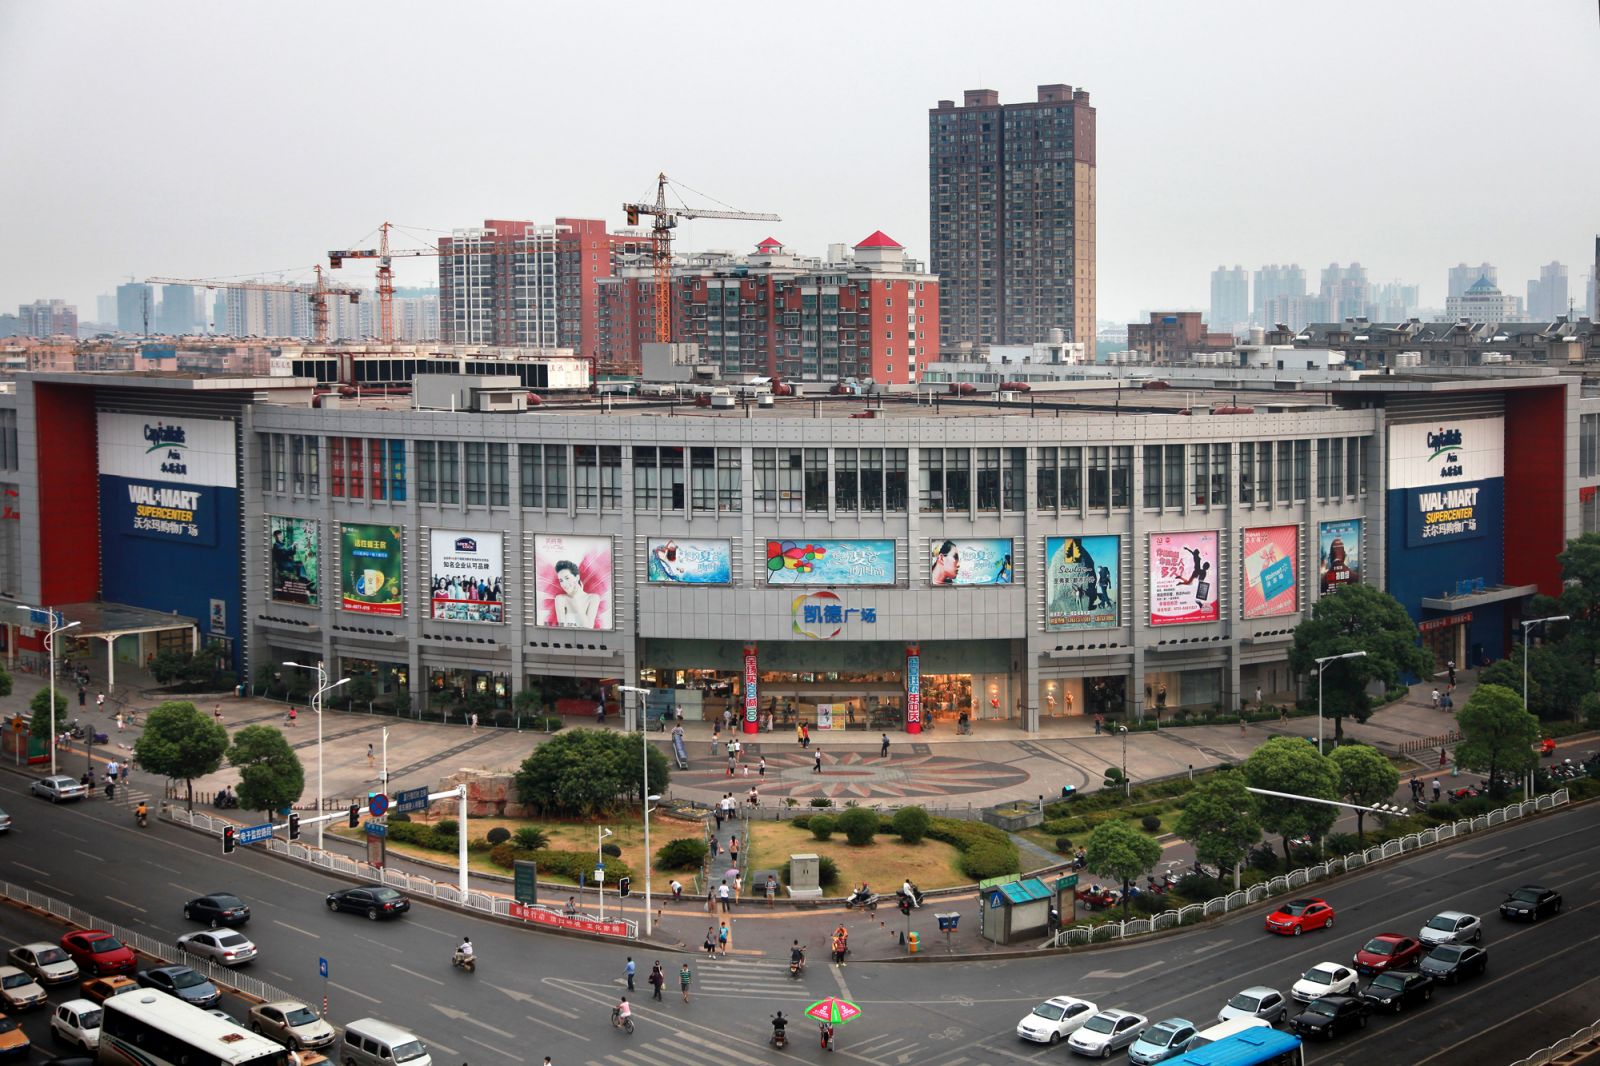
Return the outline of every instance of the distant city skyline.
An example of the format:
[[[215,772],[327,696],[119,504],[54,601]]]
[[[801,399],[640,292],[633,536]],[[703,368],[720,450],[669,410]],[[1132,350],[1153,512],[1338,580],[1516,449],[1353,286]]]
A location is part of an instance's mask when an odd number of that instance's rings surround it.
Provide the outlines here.
[[[1209,272],[1218,265],[1362,263],[1371,279],[1416,283],[1423,306],[1444,306],[1446,270],[1458,263],[1496,263],[1502,290],[1520,296],[1546,263],[1567,263],[1581,305],[1600,215],[1590,176],[1600,168],[1600,143],[1571,135],[1569,112],[1600,91],[1593,5],[1552,5],[1531,19],[1487,0],[1427,0],[1401,5],[1354,0],[1332,21],[1318,8],[1217,4],[1020,3],[993,19],[946,0],[929,0],[910,21],[886,9],[853,10],[848,35],[831,19],[788,21],[721,2],[690,6],[650,32],[650,52],[667,58],[648,82],[606,76],[588,48],[546,47],[535,64],[482,64],[466,113],[430,78],[407,75],[406,58],[478,54],[490,25],[497,39],[629,45],[659,13],[643,3],[561,8],[490,1],[452,8],[416,0],[393,0],[378,19],[363,11],[290,0],[268,8],[167,0],[134,6],[65,0],[0,5],[0,52],[13,90],[0,96],[0,122],[28,133],[28,164],[0,172],[9,253],[0,264],[0,308],[59,298],[86,310],[127,278],[269,276],[307,282],[328,248],[354,245],[387,219],[439,236],[486,218],[595,217],[621,229],[623,201],[647,198],[663,169],[692,205],[778,212],[781,224],[689,221],[677,232],[678,251],[750,250],[767,235],[801,248],[883,228],[919,260],[933,258],[928,222],[927,114],[932,102],[982,86],[1006,101],[1032,99],[1037,85],[1063,81],[1092,92],[1096,115],[1097,318],[1128,323],[1141,308],[1209,306]],[[1402,146],[1379,154],[1333,140],[1312,159],[1273,136],[1332,114],[1368,142]],[[1514,130],[1523,143],[1562,143],[1562,160],[1507,148],[1465,167],[1457,155],[1426,146],[1474,142],[1485,129]],[[187,129],[208,131],[204,145],[125,116],[157,113],[184,99]],[[778,72],[786,93],[833,102],[803,123],[774,101]],[[332,118],[341,104],[377,93],[385,107],[362,112],[360,137]],[[436,286],[436,261],[397,260],[399,285]],[[1290,52],[1292,70],[1225,60]],[[1496,90],[1463,96],[1493,55]],[[346,264],[345,282],[370,286],[372,263]],[[1099,44],[1137,40],[1139,61]],[[1372,50],[1375,25],[1400,51]],[[250,49],[218,49],[217,40],[251,40]]]

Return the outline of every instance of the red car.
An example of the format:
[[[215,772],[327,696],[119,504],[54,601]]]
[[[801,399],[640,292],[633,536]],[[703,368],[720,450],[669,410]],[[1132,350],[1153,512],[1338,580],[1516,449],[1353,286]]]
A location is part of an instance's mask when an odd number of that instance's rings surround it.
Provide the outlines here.
[[[1332,928],[1336,912],[1321,898],[1303,898],[1287,902],[1266,917],[1265,926],[1267,931],[1285,935],[1299,935],[1303,932],[1321,928]]]
[[[1384,933],[1374,937],[1353,957],[1358,972],[1376,974],[1412,966],[1419,962],[1424,952],[1424,945],[1416,938],[1392,933]]]
[[[61,937],[60,944],[82,971],[100,976],[133,972],[137,962],[135,953],[114,936],[104,930],[91,929],[71,932]]]

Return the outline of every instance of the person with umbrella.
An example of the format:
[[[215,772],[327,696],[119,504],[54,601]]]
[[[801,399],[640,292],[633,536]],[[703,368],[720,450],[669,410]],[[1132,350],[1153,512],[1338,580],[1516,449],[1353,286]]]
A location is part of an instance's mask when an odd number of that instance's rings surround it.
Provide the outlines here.
[[[806,1011],[806,1015],[819,1020],[819,1033],[821,1041],[821,1047],[830,1051],[834,1050],[834,1028],[836,1024],[844,1024],[859,1016],[861,1012],[860,1008],[853,1002],[835,997],[828,997],[811,1005]]]

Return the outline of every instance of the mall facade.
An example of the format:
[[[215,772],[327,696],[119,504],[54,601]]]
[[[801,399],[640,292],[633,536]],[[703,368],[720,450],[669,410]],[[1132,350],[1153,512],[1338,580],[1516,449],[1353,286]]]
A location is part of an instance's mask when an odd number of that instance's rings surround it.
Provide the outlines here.
[[[717,410],[662,401],[552,404],[525,413],[312,406],[312,382],[70,374],[24,376],[0,404],[0,429],[10,428],[0,476],[15,513],[0,531],[0,565],[16,574],[9,597],[29,604],[115,604],[180,618],[257,682],[285,661],[326,661],[334,676],[365,677],[368,697],[432,715],[471,708],[504,722],[521,690],[555,713],[591,715],[601,698],[616,712],[619,684],[649,689],[648,707],[698,720],[722,714],[873,732],[953,728],[962,715],[1035,730],[1050,717],[1103,713],[1137,718],[1294,697],[1300,683],[1286,663],[1294,628],[1319,598],[1357,581],[1387,588],[1408,608],[1439,661],[1470,663],[1505,655],[1529,595],[1559,591],[1557,557],[1593,498],[1600,401],[1581,398],[1578,379],[1539,371],[1517,376],[1378,376],[1312,393],[1273,392],[1245,407],[1238,393],[1111,389],[992,398],[787,398]],[[38,655],[38,632],[8,625],[7,655]],[[147,657],[157,637],[108,638],[119,660]]]

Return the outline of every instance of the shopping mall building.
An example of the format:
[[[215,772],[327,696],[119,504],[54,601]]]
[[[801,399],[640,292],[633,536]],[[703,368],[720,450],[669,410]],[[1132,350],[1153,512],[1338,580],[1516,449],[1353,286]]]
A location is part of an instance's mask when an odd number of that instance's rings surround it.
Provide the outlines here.
[[[1407,607],[1439,659],[1468,663],[1505,654],[1530,594],[1559,590],[1558,551],[1592,522],[1600,400],[1583,398],[1578,378],[1527,369],[1497,376],[1382,374],[1308,393],[1169,390],[1094,387],[996,397],[787,397],[715,408],[661,400],[551,402],[529,411],[483,411],[469,388],[457,410],[312,405],[311,381],[99,374],[27,374],[0,401],[0,474],[9,522],[0,523],[0,573],[8,599],[60,609],[115,663],[142,662],[160,647],[214,641],[242,676],[260,681],[284,661],[326,661],[336,676],[367,677],[377,700],[429,713],[456,711],[473,692],[480,707],[505,709],[523,688],[559,712],[591,714],[602,692],[616,710],[618,682],[653,690],[649,706],[709,717],[725,709],[834,728],[943,729],[963,713],[1035,730],[1048,718],[1104,712],[1138,717],[1295,693],[1287,658],[1294,628],[1319,597],[1355,581],[1387,588]],[[6,656],[38,658],[41,634],[7,610]]]

